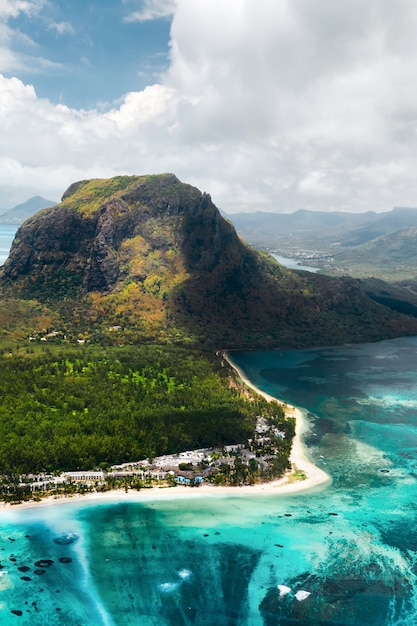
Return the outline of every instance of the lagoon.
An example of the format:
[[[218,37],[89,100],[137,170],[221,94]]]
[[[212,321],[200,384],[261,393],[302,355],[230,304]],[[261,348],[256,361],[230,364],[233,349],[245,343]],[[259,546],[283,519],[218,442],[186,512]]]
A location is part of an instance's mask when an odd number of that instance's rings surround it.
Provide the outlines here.
[[[64,505],[0,511],[0,624],[13,624],[85,624],[110,625],[285,626],[296,625],[415,626],[417,611],[417,541],[414,534],[417,521],[417,337],[411,337],[378,343],[300,351],[233,352],[233,360],[261,390],[305,409],[308,428],[304,438],[312,460],[332,476],[333,484],[322,490],[293,494],[228,495],[202,494],[198,489],[183,497],[161,497],[140,502],[123,501],[123,493],[112,503],[70,502]],[[46,567],[35,566],[41,561],[53,561]]]
[[[318,272],[320,268],[307,265],[300,263],[298,259],[286,257],[273,253],[271,253],[271,256],[282,265],[290,269],[302,270],[314,273]]]

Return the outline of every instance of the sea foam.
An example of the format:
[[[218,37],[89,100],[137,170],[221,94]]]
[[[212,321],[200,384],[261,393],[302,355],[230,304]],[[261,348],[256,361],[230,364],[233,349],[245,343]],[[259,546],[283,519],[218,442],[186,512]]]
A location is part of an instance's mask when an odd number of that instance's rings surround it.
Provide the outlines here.
[[[311,594],[310,592],[304,590],[300,590],[295,593],[295,596],[298,601],[302,601],[308,598]]]
[[[279,591],[279,596],[281,597],[286,595],[291,592],[291,588],[285,585],[278,585],[277,587]]]

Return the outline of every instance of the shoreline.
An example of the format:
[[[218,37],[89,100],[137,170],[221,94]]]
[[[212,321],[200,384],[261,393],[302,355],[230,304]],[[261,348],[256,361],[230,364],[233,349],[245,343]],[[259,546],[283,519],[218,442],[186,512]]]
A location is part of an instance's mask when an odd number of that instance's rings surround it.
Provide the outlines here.
[[[216,486],[203,483],[197,487],[177,485],[173,487],[155,487],[138,491],[134,490],[115,489],[104,492],[95,492],[83,494],[46,496],[39,501],[26,501],[16,504],[0,502],[0,511],[17,511],[29,508],[37,508],[62,504],[104,502],[148,502],[176,498],[192,498],[210,496],[220,497],[225,496],[274,495],[287,495],[324,488],[331,484],[332,480],[329,475],[310,461],[306,455],[303,445],[302,438],[304,427],[303,411],[297,407],[287,404],[256,387],[245,375],[241,369],[233,363],[228,352],[223,352],[222,357],[236,372],[245,385],[269,401],[277,402],[284,407],[286,416],[296,418],[296,430],[291,449],[290,460],[293,469],[277,480],[253,485],[237,486]],[[293,475],[294,470],[304,472],[306,479],[296,479]]]
[[[303,471],[307,478],[295,482],[291,482],[291,473],[275,481],[258,485],[254,487],[268,487],[268,491],[272,491],[279,487],[279,493],[294,493],[299,491],[310,490],[317,487],[323,487],[332,483],[332,478],[323,470],[312,463],[306,454],[302,440],[302,436],[305,426],[303,410],[274,397],[255,386],[247,377],[244,373],[232,360],[229,353],[226,350],[222,355],[227,362],[236,372],[245,385],[264,398],[268,401],[275,401],[282,405],[285,411],[285,415],[289,417],[294,417],[296,421],[295,433],[291,450],[290,459],[293,470]]]

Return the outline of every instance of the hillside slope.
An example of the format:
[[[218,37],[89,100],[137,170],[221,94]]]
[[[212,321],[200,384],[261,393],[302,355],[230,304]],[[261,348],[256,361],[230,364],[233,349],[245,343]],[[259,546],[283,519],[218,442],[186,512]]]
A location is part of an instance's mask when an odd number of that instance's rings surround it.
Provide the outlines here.
[[[345,273],[355,276],[372,276],[396,282],[406,279],[417,279],[417,228],[407,228],[389,234],[380,236],[363,244],[350,248],[345,249],[334,256],[334,264],[335,268],[332,273],[338,275]]]
[[[222,218],[209,195],[181,182],[172,174],[151,176],[135,176],[77,182],[66,191],[59,205],[36,214],[21,226],[0,276],[0,284],[4,296],[40,301],[61,316],[61,324],[67,333],[99,341],[134,342],[147,340],[193,342],[212,348],[298,347],[359,341],[371,341],[400,335],[417,333],[417,319],[397,313],[371,300],[362,289],[360,282],[347,278],[333,278],[285,269],[267,255],[258,253],[240,240],[230,222]]]

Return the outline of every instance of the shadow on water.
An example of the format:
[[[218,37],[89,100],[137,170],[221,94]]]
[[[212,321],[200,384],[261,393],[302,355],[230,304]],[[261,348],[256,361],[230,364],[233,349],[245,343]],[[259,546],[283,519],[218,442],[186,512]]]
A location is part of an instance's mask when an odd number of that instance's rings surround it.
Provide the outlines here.
[[[142,624],[191,625],[201,626],[245,624],[248,616],[248,590],[251,577],[258,563],[261,552],[246,545],[220,543],[215,532],[205,533],[197,529],[189,529],[189,538],[178,535],[174,528],[167,527],[163,519],[156,511],[146,507],[121,505],[111,509],[105,508],[96,509],[89,520],[91,531],[89,542],[92,557],[91,570],[99,593],[106,601],[107,609],[112,616],[115,624],[133,624],[140,615]]]

